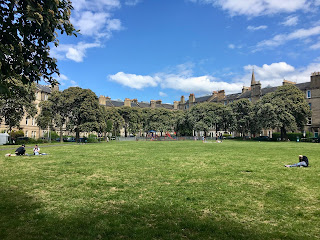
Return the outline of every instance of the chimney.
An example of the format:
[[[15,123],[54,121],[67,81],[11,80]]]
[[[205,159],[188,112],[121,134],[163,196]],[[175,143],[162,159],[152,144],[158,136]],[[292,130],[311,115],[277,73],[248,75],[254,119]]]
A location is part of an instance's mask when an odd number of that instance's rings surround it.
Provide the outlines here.
[[[313,88],[320,88],[320,72],[314,72],[313,74],[312,72],[311,79],[311,83],[310,87]]]
[[[151,100],[150,103],[151,108],[156,108],[156,101],[155,100]]]
[[[190,94],[189,97],[189,102],[190,102],[194,103],[195,101],[195,95],[194,94]]]
[[[131,107],[131,100],[129,98],[125,98],[124,102],[124,106]]]
[[[297,83],[290,81],[284,79],[283,81],[283,85],[287,85],[290,84],[294,85]]]
[[[106,105],[106,97],[102,95],[100,95],[99,98],[99,104],[102,105]]]
[[[51,90],[51,92],[55,91],[59,91],[59,84],[58,83],[54,85],[49,85],[49,87]]]
[[[179,101],[175,101],[173,102],[174,108],[174,110],[178,110],[179,105]]]
[[[220,90],[219,92],[218,90],[217,96],[217,100],[218,102],[223,100],[225,97],[225,91],[224,90]]]
[[[189,95],[189,108],[191,108],[194,104],[195,100],[195,96],[193,93]]]
[[[250,91],[250,89],[252,88],[243,86],[242,90],[242,94],[246,92]]]
[[[181,96],[181,99],[180,104],[185,104],[185,100],[184,96]]]
[[[162,100],[156,100],[156,104],[162,104]]]

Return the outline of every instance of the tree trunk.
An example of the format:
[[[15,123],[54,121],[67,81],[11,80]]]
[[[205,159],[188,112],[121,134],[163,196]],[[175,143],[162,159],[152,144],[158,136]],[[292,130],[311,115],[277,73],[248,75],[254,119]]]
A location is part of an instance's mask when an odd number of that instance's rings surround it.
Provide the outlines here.
[[[80,130],[77,126],[76,131],[76,142],[79,142],[80,136]]]
[[[281,138],[282,142],[283,140],[287,140],[286,130],[285,127],[281,127]]]
[[[125,137],[127,137],[127,125],[125,123]]]
[[[63,143],[63,133],[62,126],[60,126],[60,143]]]

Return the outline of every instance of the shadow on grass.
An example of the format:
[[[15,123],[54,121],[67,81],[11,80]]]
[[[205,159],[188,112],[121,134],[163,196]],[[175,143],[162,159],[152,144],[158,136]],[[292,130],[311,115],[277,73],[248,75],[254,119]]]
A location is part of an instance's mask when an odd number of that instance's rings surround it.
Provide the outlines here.
[[[109,210],[93,209],[77,209],[70,215],[57,214],[47,213],[44,204],[15,189],[0,189],[0,239],[4,240],[13,239],[92,239],[260,239],[306,239],[305,236],[287,235],[277,232],[269,232],[267,228],[263,230],[250,228],[245,223],[241,224],[230,219],[218,219],[212,215],[207,215],[201,218],[197,217],[190,211],[179,207],[171,208],[165,205],[155,204],[144,206],[136,206],[128,204],[117,204],[112,208],[108,207]]]

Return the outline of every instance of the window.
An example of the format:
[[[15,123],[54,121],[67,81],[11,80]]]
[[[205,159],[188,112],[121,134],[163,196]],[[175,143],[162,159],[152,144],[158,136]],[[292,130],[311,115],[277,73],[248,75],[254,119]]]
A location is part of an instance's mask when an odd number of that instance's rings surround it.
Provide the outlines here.
[[[44,96],[44,100],[48,100],[48,95],[46,93]]]
[[[32,126],[35,126],[35,118],[32,118]]]
[[[28,125],[28,120],[30,119],[26,118],[26,125]]]
[[[310,99],[311,97],[311,90],[307,90],[307,98]]]
[[[312,118],[310,118],[312,117],[308,118],[307,123],[307,125],[311,125],[312,123]]]
[[[312,108],[310,107],[313,105],[310,103],[308,103],[311,111]]]
[[[25,134],[26,137],[28,137],[28,131],[26,131]]]

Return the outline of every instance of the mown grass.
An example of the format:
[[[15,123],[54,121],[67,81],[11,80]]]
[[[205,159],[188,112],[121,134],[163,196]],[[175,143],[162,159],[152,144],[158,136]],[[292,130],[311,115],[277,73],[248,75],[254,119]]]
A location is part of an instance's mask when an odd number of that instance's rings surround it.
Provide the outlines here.
[[[49,156],[16,157],[6,158],[2,155],[0,159],[0,239],[156,239],[319,239],[320,213],[320,172],[319,167],[320,145],[304,143],[247,142],[237,141],[225,141],[220,143],[184,142],[117,142],[81,145],[68,145],[48,147],[40,146]],[[283,168],[284,164],[297,162],[299,153],[309,156],[311,168]],[[31,148],[26,150],[31,154]]]

